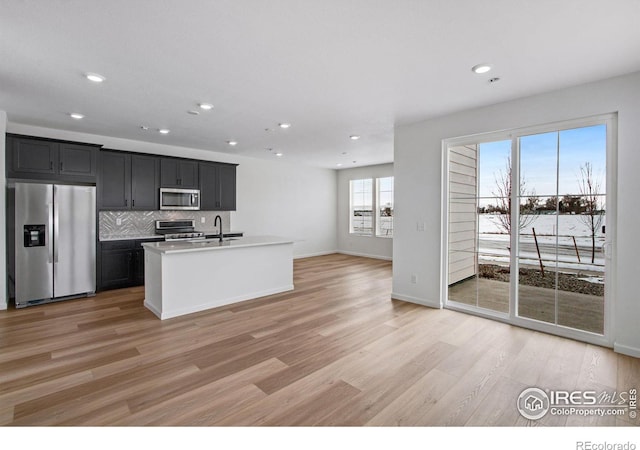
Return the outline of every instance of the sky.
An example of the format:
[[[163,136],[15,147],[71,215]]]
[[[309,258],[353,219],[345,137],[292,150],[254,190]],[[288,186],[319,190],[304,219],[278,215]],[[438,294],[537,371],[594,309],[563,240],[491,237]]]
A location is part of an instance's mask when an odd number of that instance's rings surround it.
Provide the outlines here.
[[[593,168],[594,178],[601,183],[600,193],[605,194],[606,155],[606,124],[520,137],[520,163],[521,179],[524,178],[526,194],[539,196],[544,204],[544,197],[569,194],[579,195],[580,166],[589,161]],[[511,140],[479,144],[480,159],[479,168],[479,189],[480,197],[493,197],[496,190],[496,179],[506,172],[507,159],[511,153]],[[497,202],[488,199],[479,201],[481,205]]]

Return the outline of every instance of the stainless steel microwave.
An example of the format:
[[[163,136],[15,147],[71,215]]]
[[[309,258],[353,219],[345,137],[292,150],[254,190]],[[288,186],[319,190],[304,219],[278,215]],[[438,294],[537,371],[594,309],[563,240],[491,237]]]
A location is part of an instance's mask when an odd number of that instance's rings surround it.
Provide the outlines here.
[[[160,188],[160,210],[200,210],[200,191],[195,189],[180,189]]]

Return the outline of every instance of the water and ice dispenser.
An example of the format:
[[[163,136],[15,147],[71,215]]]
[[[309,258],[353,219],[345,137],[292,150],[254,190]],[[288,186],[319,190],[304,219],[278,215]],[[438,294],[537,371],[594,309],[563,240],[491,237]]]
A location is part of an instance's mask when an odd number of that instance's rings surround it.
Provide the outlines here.
[[[45,246],[45,225],[24,225],[24,247],[38,247]]]

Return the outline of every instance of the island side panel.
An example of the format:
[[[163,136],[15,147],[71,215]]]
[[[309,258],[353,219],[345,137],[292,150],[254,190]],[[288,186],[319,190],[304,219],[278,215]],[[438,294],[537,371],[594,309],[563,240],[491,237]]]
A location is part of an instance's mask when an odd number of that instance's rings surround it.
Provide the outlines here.
[[[144,305],[156,315],[160,318],[162,318],[162,284],[163,279],[162,274],[162,259],[160,253],[147,251],[145,250],[144,254],[145,264],[145,296]]]
[[[293,290],[293,243],[246,247],[218,249],[210,251],[201,251],[173,253],[169,252],[161,254],[162,274],[161,312],[160,317],[164,319],[286,291]]]

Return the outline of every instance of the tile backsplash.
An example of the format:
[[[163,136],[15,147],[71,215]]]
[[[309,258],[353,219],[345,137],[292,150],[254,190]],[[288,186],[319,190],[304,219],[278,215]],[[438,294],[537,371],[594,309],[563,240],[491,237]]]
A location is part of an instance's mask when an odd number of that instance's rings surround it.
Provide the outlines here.
[[[224,232],[230,231],[230,212],[226,211],[112,211],[99,211],[99,237],[101,240],[111,238],[115,236],[121,236],[125,238],[129,236],[146,236],[155,234],[155,220],[180,219],[194,219],[196,231],[211,231],[215,229],[214,222],[216,215],[220,215],[222,219]],[[205,219],[205,223],[200,223],[203,216]],[[118,219],[120,219],[120,223],[118,226]]]

